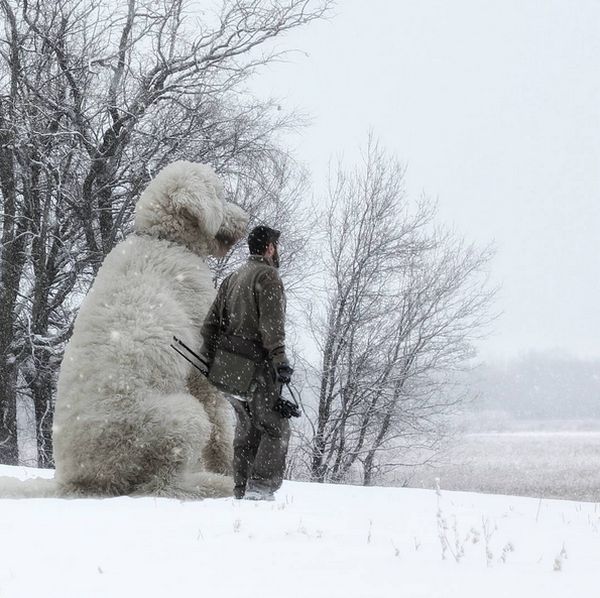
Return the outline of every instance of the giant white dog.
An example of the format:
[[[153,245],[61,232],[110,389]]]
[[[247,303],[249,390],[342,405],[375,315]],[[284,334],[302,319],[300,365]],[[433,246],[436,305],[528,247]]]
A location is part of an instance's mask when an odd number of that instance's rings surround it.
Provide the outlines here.
[[[168,346],[174,334],[192,347],[200,348],[200,327],[216,292],[205,259],[209,255],[224,255],[244,233],[248,218],[240,208],[224,200],[222,184],[209,166],[187,162],[175,162],[164,168],[149,184],[136,205],[135,232],[113,249],[105,259],[76,319],[73,335],[66,350],[59,377],[54,426],[55,479],[51,487],[25,495],[84,496],[150,495],[193,499],[231,495],[233,487],[230,474],[232,455],[232,425],[227,401]]]

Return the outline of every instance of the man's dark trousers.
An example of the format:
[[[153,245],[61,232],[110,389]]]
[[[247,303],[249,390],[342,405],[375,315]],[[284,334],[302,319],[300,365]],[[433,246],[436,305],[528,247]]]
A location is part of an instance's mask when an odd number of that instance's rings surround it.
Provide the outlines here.
[[[280,489],[283,479],[290,433],[289,419],[283,418],[274,408],[279,392],[269,367],[260,369],[256,379],[257,386],[247,402],[235,400],[234,405],[237,421],[234,442],[234,459],[233,463],[235,490],[236,497],[241,498],[246,490],[270,494]]]

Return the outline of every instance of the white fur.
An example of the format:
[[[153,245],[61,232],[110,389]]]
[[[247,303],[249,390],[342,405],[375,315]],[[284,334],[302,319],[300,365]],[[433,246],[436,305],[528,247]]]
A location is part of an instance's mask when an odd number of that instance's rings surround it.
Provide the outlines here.
[[[190,498],[231,495],[233,485],[230,477],[232,453],[232,425],[228,402],[200,375],[194,374],[187,362],[168,346],[173,334],[198,350],[201,324],[214,296],[211,274],[203,258],[210,253],[222,253],[242,236],[248,219],[240,209],[224,202],[222,185],[209,166],[178,161],[164,168],[144,191],[136,207],[135,227],[137,232],[115,247],[105,260],[90,291],[82,305],[60,371],[54,425],[57,494],[81,496],[148,495]]]

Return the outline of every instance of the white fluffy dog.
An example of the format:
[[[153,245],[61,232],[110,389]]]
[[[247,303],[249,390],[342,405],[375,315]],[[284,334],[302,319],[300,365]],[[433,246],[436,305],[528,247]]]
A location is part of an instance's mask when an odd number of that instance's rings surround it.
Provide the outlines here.
[[[224,255],[244,233],[248,217],[239,207],[224,201],[222,185],[210,166],[178,161],[164,168],[148,186],[136,205],[135,232],[112,250],[101,267],[92,288],[82,305],[60,371],[54,426],[55,482],[42,495],[81,496],[150,495],[183,498],[200,498],[232,495],[233,484],[229,475],[232,461],[232,425],[227,401],[168,346],[174,334],[198,350],[201,325],[215,294],[212,279],[204,258],[209,255]]]

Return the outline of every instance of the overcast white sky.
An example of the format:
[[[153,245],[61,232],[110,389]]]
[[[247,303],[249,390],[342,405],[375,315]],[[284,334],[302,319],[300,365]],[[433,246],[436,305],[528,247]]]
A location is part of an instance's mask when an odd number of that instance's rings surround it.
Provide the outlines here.
[[[482,344],[482,355],[510,357],[534,350],[557,349],[585,357],[600,357],[600,23],[599,0],[412,0],[340,0],[335,17],[288,36],[282,45],[303,49],[284,64],[272,65],[256,82],[260,94],[280,97],[285,108],[299,107],[314,117],[313,124],[294,140],[298,156],[312,168],[316,193],[322,188],[329,158],[342,153],[349,155],[364,143],[370,126],[386,147],[408,165],[407,182],[411,194],[425,193],[439,199],[441,218],[468,238],[483,243],[494,240],[498,250],[493,266],[495,279],[503,285],[497,304],[504,313],[496,325],[494,334]]]

